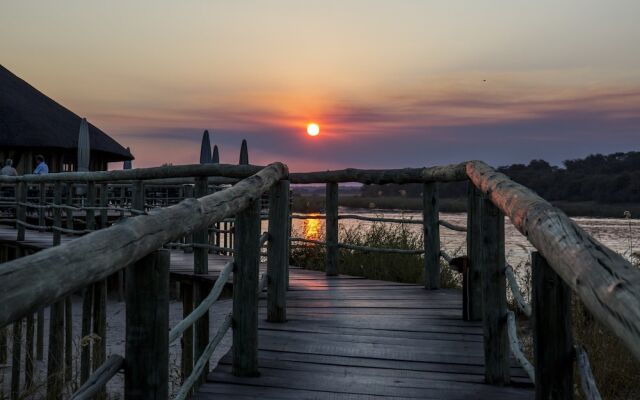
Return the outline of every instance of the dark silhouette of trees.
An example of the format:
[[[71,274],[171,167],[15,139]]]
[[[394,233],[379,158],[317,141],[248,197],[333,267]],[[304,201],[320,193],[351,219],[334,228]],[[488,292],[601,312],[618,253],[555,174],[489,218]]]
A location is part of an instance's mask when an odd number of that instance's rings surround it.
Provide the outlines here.
[[[562,167],[554,166],[543,160],[533,160],[527,164],[515,164],[498,168],[498,170],[517,182],[530,188],[549,201],[594,201],[605,204],[616,203],[629,203],[640,202],[640,152],[606,154],[594,154],[582,159],[565,160]],[[364,185],[361,190],[362,195],[370,197],[387,196],[421,197],[422,186],[418,184],[404,185],[390,185]],[[440,195],[444,198],[457,198],[466,196],[466,183],[447,183],[440,185]]]

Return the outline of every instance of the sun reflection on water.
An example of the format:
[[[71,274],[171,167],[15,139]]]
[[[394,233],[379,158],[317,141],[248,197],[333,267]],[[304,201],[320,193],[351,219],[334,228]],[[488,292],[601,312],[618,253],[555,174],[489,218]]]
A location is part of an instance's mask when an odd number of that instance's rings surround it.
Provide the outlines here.
[[[314,218],[310,218],[303,221],[303,226],[304,238],[312,240],[318,240],[321,238],[322,220]],[[314,213],[309,216],[315,216],[319,215],[318,213]]]

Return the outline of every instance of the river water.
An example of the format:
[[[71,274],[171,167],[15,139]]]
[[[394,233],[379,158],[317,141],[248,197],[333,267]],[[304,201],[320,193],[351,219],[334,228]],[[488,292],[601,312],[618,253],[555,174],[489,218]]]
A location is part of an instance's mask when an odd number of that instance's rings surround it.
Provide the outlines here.
[[[613,250],[628,257],[631,253],[640,251],[640,219],[621,219],[582,217],[577,217],[572,219],[596,239]],[[507,262],[515,267],[526,263],[529,259],[529,253],[535,249],[528,241],[513,225],[508,218],[505,218],[505,250]],[[440,229],[441,241],[441,247],[451,256],[466,254],[466,233],[451,230],[441,225]],[[324,219],[293,219],[293,234],[310,239],[317,239],[323,235],[324,228]],[[339,214],[356,214],[369,217],[400,218],[420,221],[422,217],[421,212],[413,212],[386,210],[377,211],[341,208]],[[440,219],[461,226],[466,226],[467,213],[440,213]],[[357,220],[341,219],[339,225],[347,229],[360,226],[364,229],[374,223]],[[421,233],[421,224],[410,224],[409,227],[417,233]],[[311,216],[315,214],[307,214]]]

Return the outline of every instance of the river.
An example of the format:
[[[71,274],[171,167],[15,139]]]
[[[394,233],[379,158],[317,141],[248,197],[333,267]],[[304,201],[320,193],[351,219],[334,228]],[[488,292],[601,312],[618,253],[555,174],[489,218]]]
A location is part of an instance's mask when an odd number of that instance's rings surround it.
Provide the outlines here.
[[[634,252],[640,251],[640,219],[621,219],[582,217],[575,217],[574,221],[600,242],[613,250],[626,256],[631,254],[630,250]],[[515,267],[526,263],[529,258],[529,252],[535,249],[528,241],[513,225],[508,218],[505,218],[505,250],[507,262]],[[466,233],[453,230],[440,226],[441,246],[446,252],[452,255],[458,255],[466,253]],[[294,234],[310,239],[317,239],[324,231],[324,219],[293,219],[293,226]],[[369,210],[340,208],[340,214],[355,214],[370,217],[402,218],[406,219],[421,220],[423,216],[418,212],[413,212],[386,210],[373,211]],[[456,225],[466,226],[467,213],[440,213],[440,219]],[[365,228],[373,223],[356,220],[341,219],[339,223],[341,227],[350,228],[361,226]],[[409,228],[421,233],[421,224],[410,224]]]

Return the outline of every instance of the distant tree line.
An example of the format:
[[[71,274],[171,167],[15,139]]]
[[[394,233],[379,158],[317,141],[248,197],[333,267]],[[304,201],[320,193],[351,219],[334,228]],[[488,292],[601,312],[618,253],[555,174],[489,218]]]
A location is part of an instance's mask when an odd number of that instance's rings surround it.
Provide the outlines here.
[[[549,201],[595,201],[601,203],[627,203],[640,202],[640,151],[607,155],[595,154],[582,159],[565,160],[562,167],[554,166],[543,160],[533,160],[528,164],[515,164],[498,168],[498,170],[517,182],[530,188]],[[400,185],[390,184],[388,185],[364,185],[361,190],[361,194],[367,197],[390,196],[421,197],[422,185],[418,184]],[[444,198],[458,198],[466,195],[466,182],[440,184],[440,195]]]

